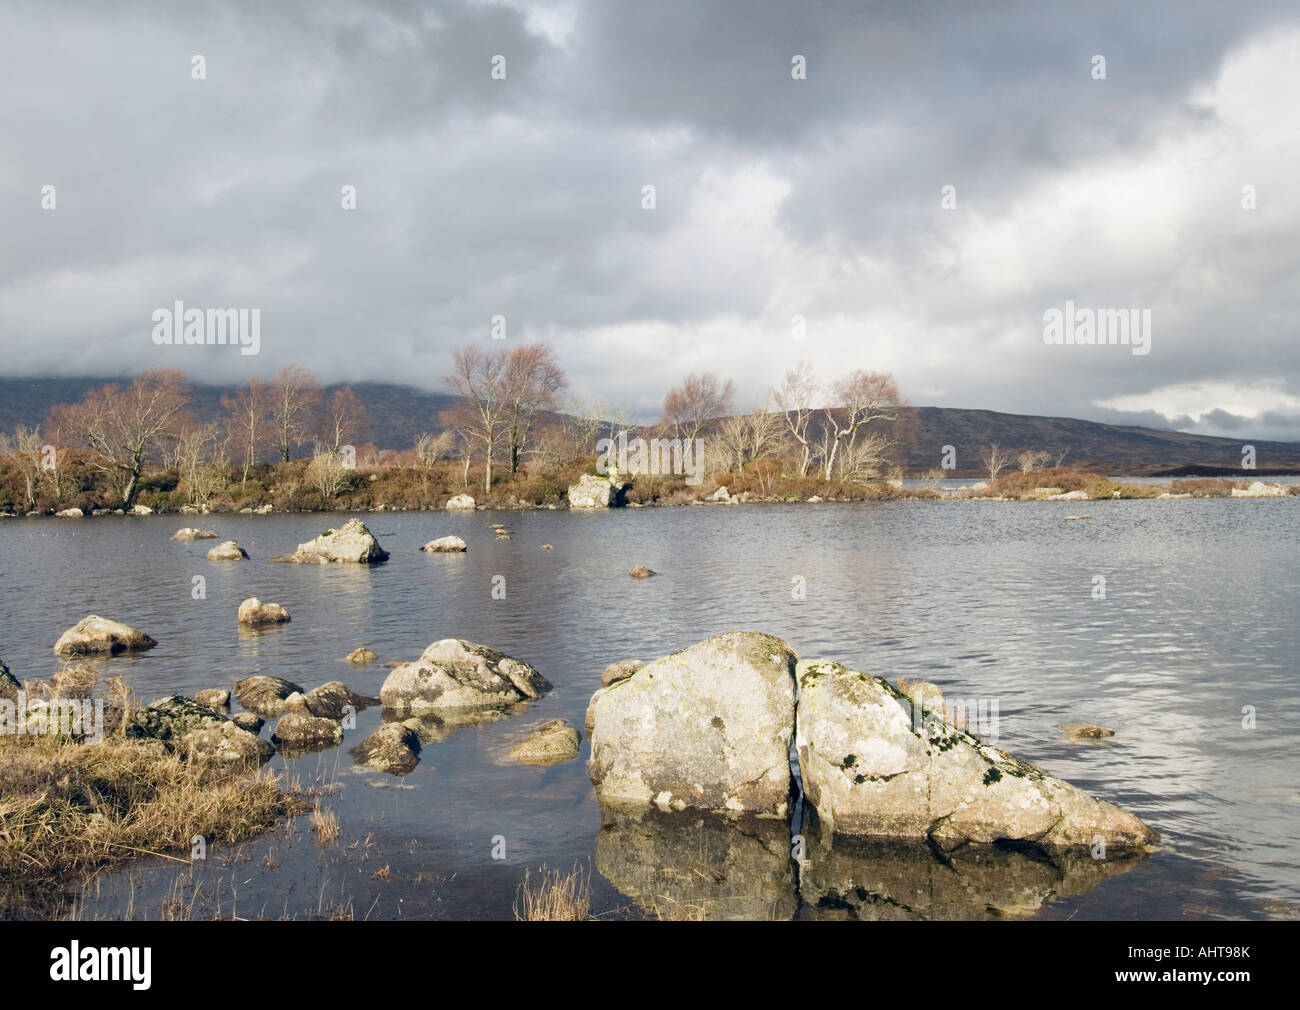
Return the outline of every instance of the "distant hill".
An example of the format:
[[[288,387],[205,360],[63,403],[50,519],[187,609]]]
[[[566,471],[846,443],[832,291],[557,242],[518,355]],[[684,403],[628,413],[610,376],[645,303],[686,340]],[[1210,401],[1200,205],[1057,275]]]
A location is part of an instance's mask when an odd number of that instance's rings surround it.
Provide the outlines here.
[[[1124,427],[1076,419],[1010,414],[987,410],[955,408],[913,407],[915,441],[905,448],[905,461],[910,470],[923,470],[939,467],[945,444],[955,447],[958,472],[979,472],[981,451],[994,442],[1006,450],[1036,449],[1055,454],[1064,450],[1066,465],[1103,472],[1139,475],[1202,473],[1239,473],[1243,444],[1256,446],[1257,474],[1300,471],[1300,443],[1221,438],[1141,427]],[[400,384],[364,382],[350,384],[367,407],[370,423],[369,439],[382,448],[409,449],[420,433],[438,430],[437,413],[456,402],[450,394],[426,392]],[[116,380],[103,378],[0,379],[0,430],[11,430],[17,424],[40,425],[54,404],[78,401],[89,389]],[[233,386],[194,385],[192,407],[201,420],[218,420],[225,415],[220,405],[221,396],[236,391]],[[326,386],[327,396],[342,385]]]

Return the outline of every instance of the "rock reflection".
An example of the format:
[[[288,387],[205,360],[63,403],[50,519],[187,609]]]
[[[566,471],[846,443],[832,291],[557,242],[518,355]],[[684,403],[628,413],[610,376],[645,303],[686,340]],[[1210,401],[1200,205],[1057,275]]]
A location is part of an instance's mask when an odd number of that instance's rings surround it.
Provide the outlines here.
[[[1130,871],[1146,858],[1140,853],[1094,860],[1088,852],[1052,853],[993,845],[969,845],[945,855],[923,844],[888,844],[823,838],[815,821],[806,831],[802,864],[792,861],[790,831],[785,821],[651,810],[640,814],[604,808],[595,848],[597,870],[650,916],[667,918],[728,919],[773,919],[972,920],[1033,915],[1053,901],[1086,893],[1109,878]]]
[[[624,812],[604,808],[595,847],[596,869],[651,916],[669,919],[791,919],[798,906],[794,865],[791,860],[789,830],[785,820],[723,817],[698,813]]]

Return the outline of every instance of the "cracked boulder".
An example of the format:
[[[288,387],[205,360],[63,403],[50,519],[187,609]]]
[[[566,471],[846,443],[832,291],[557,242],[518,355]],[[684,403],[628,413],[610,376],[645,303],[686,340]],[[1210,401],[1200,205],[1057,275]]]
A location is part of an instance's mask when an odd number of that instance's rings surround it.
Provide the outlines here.
[[[794,723],[796,654],[785,641],[757,632],[733,632],[706,639],[680,652],[655,660],[595,693],[589,713],[591,755],[588,770],[601,806],[738,812],[777,817],[787,816],[791,792],[789,746]]]
[[[485,646],[450,637],[431,644],[417,661],[396,665],[380,689],[383,708],[402,714],[422,716],[451,711],[498,708],[539,697],[552,686],[534,667]]]
[[[913,714],[913,701],[883,680],[827,661],[799,663],[797,670],[800,693],[796,737],[799,766],[805,793],[824,827],[835,834],[885,840],[929,840],[950,851],[966,843],[1018,842],[1034,844],[1048,850],[1094,848],[1100,841],[1106,848],[1135,849],[1155,841],[1158,834],[1136,817],[1113,804],[1098,799],[1024,761],[988,745],[925,712],[923,718]]]

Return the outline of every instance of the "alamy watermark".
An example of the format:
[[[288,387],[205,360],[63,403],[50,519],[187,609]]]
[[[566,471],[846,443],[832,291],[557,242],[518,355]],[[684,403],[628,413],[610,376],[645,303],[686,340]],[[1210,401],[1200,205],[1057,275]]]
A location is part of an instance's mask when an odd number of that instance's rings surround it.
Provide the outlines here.
[[[1077,308],[1072,300],[1066,300],[1064,310],[1053,307],[1043,313],[1043,342],[1049,345],[1131,345],[1133,355],[1144,356],[1150,352],[1152,335],[1152,309]]]
[[[0,735],[18,735],[79,737],[89,744],[101,743],[104,735],[104,699],[79,699],[61,698],[28,700],[26,692],[18,691],[15,700],[0,699]]]
[[[629,440],[626,432],[620,432],[616,439],[604,438],[597,441],[598,459],[596,465],[597,474],[614,477],[620,474],[670,475],[683,477],[687,485],[698,485],[704,480],[704,458],[702,440],[693,438],[652,438],[648,440],[638,437]]]
[[[260,309],[212,309],[184,308],[184,302],[177,300],[172,308],[157,308],[150,317],[154,324],[151,340],[157,345],[224,345],[239,346],[241,355],[252,356],[260,352]]]

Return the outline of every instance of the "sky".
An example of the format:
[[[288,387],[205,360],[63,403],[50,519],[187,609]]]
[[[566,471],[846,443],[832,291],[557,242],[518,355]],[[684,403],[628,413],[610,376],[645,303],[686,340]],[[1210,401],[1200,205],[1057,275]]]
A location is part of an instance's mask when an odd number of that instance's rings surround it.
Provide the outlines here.
[[[1076,417],[1240,437],[1300,440],[1300,182],[1300,9],[1293,4],[1180,0],[1147,3],[711,2],[707,0],[305,3],[6,3],[0,10],[0,375],[116,376],[171,366],[204,383],[242,382],[297,362],[326,382],[388,381],[441,390],[454,347],[550,342],[579,401],[603,400],[646,422],[658,416],[665,392],[690,372],[712,371],[735,382],[739,407],[749,408],[802,359],[828,384],[857,369],[892,373],[909,403]],[[259,310],[259,348],[155,344],[155,311],[180,301],[188,308]],[[1046,317],[1070,302],[1079,310],[1150,312],[1146,346],[1045,342]]]

